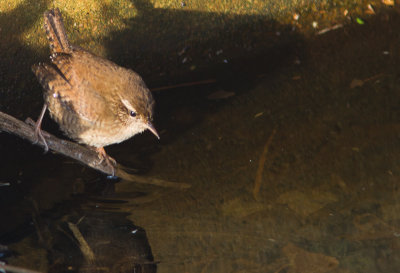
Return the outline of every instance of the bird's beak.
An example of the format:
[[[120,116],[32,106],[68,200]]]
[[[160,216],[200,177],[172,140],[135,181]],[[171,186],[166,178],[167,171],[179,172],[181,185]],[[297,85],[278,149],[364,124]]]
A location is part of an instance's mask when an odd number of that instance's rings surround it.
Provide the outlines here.
[[[155,128],[152,124],[153,123],[148,122],[146,125],[147,129],[151,131],[159,140],[160,138]]]

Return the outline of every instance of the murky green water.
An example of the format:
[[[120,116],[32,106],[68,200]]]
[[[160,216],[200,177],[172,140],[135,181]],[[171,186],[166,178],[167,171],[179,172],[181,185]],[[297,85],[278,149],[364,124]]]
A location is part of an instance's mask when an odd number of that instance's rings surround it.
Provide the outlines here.
[[[9,262],[43,271],[55,263],[44,249],[47,245],[54,257],[65,257],[64,267],[75,261],[74,270],[82,264],[82,256],[76,246],[64,247],[74,241],[65,223],[89,220],[79,226],[98,255],[106,268],[116,260],[115,242],[125,250],[117,255],[131,263],[134,255],[137,264],[151,264],[151,256],[136,258],[147,250],[145,234],[159,272],[397,272],[400,265],[400,191],[399,187],[400,159],[400,118],[399,97],[400,37],[397,30],[400,25],[400,15],[390,12],[375,17],[362,26],[349,26],[307,39],[290,38],[287,43],[276,48],[258,48],[242,58],[231,56],[236,51],[224,52],[229,62],[209,71],[205,77],[218,80],[215,84],[161,91],[155,94],[158,103],[156,125],[161,133],[160,143],[147,133],[122,144],[109,147],[108,152],[122,164],[142,170],[143,175],[192,185],[186,190],[141,185],[126,181],[113,182],[101,180],[101,175],[60,156],[42,154],[39,149],[8,135],[0,135],[2,143],[2,180],[13,185],[0,188],[2,211],[2,241],[19,254],[10,256]],[[37,232],[31,222],[32,204],[37,204],[41,213],[39,227],[49,227],[43,235],[52,242],[42,245],[38,243]],[[140,243],[121,245],[132,240],[137,229],[133,224],[142,228]],[[111,272],[135,272],[119,268]],[[221,96],[219,100],[209,99],[210,95]],[[99,218],[104,218],[103,223],[95,222]]]

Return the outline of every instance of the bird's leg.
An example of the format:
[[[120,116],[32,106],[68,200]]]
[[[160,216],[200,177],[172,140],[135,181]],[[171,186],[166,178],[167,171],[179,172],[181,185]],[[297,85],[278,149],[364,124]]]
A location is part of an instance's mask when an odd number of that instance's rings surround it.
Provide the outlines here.
[[[37,121],[35,122],[33,122],[31,118],[28,118],[26,121],[27,123],[32,125],[33,127],[34,125],[34,135],[36,139],[33,143],[35,144],[38,143],[39,139],[39,137],[44,146],[45,153],[47,153],[49,149],[48,145],[45,139],[41,130],[41,124],[45,113],[47,109],[47,105],[45,104],[44,104],[40,115]]]
[[[98,154],[100,161],[98,164],[100,164],[105,160],[108,166],[110,166],[112,169],[112,176],[116,175],[115,174],[115,167],[117,164],[116,160],[113,158],[109,156],[108,156],[103,147],[97,147],[96,150],[98,153]]]

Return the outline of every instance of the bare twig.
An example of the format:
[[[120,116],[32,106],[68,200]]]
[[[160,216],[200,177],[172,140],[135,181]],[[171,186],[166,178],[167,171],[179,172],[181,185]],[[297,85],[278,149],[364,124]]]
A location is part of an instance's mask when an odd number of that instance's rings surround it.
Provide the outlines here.
[[[204,80],[192,82],[184,83],[173,85],[160,87],[154,88],[151,89],[152,93],[154,91],[159,91],[171,89],[183,87],[187,87],[199,85],[214,83],[216,82],[216,79],[207,79],[209,80]]]
[[[118,165],[119,167],[116,172],[117,176],[125,180],[132,181],[143,184],[149,184],[157,186],[173,188],[179,189],[184,190],[182,189],[187,189],[191,187],[191,185],[184,183],[180,183],[172,182],[156,178],[150,177],[145,177],[127,173],[122,169],[121,165]]]
[[[69,141],[60,139],[52,135],[47,132],[43,131],[43,135],[48,145],[49,149],[53,151],[74,159],[86,165],[109,175],[113,173],[112,167],[104,160],[100,162],[98,154],[94,149]],[[46,147],[42,141],[38,141],[34,133],[34,127],[7,114],[0,111],[0,131],[11,133],[42,147]],[[133,181],[139,183],[155,185],[165,187],[170,187],[180,189],[189,188],[190,185],[183,183],[177,183],[154,178],[148,178],[132,174],[129,174],[123,170],[124,168],[122,165],[118,164],[115,169],[115,175],[116,175],[126,180]]]
[[[317,35],[321,35],[333,30],[339,29],[339,28],[343,27],[343,24],[337,24],[330,27],[326,28],[325,28],[317,32]]]

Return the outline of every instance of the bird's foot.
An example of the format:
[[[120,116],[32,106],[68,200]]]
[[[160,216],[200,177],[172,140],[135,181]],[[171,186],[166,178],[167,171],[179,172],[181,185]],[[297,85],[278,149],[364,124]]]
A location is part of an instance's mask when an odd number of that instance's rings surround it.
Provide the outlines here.
[[[116,175],[115,174],[115,168],[117,165],[117,163],[115,159],[109,156],[108,156],[103,147],[98,147],[97,149],[96,147],[97,154],[98,152],[99,162],[96,164],[100,164],[104,161],[106,161],[106,164],[111,167],[112,171],[112,176]]]
[[[29,116],[24,122],[34,127],[34,139],[33,144],[37,144],[39,142],[39,138],[41,140],[44,146],[44,153],[47,153],[49,149],[49,148],[44,136],[48,137],[51,136],[47,133],[42,131],[41,128],[42,114],[41,117],[40,116],[37,122],[33,121]],[[42,109],[43,115],[45,110],[45,108],[44,107],[44,112]]]

